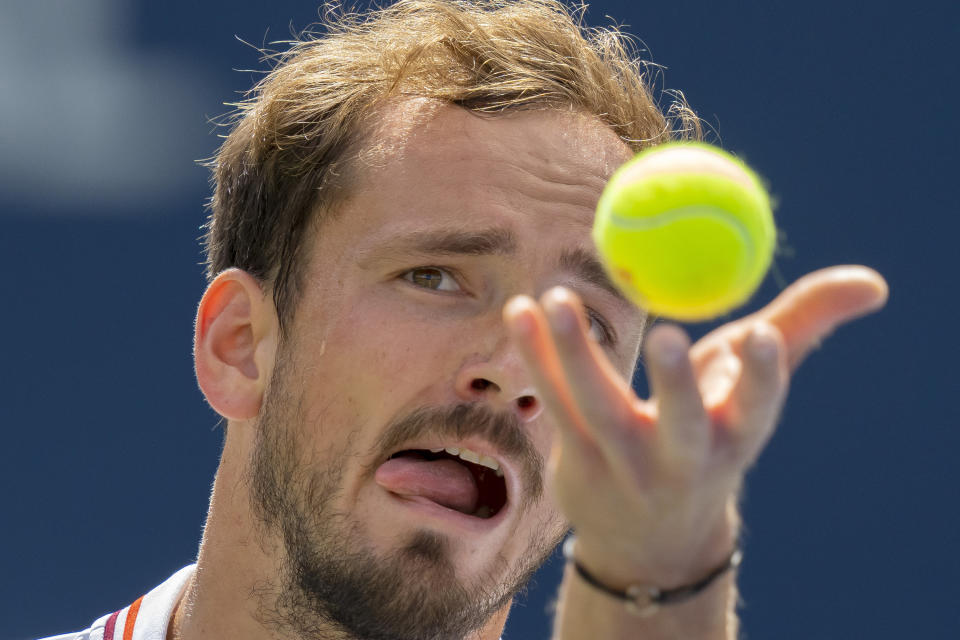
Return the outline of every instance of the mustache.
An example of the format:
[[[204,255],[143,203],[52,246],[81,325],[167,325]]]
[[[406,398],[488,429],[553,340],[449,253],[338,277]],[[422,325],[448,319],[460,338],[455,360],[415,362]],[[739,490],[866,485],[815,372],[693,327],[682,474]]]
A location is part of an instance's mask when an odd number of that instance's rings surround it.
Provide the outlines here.
[[[485,439],[495,446],[503,455],[519,464],[524,488],[526,492],[525,501],[534,502],[543,495],[544,461],[520,420],[512,413],[495,411],[485,404],[477,403],[466,403],[443,407],[422,407],[396,419],[389,424],[375,445],[375,450],[381,452],[380,460],[408,442],[430,436],[443,440],[459,440],[473,437]]]

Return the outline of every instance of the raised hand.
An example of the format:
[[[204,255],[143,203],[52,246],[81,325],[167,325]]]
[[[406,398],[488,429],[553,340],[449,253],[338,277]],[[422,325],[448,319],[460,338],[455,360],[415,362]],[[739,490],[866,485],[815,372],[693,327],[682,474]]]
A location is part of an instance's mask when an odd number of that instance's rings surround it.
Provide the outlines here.
[[[789,377],[805,356],[839,325],[883,306],[887,296],[887,285],[879,274],[865,267],[845,266],[820,270],[797,281],[761,311],[724,325],[692,346],[681,328],[665,324],[652,329],[645,342],[645,363],[653,397],[640,400],[589,334],[578,298],[570,291],[559,287],[546,292],[538,302],[528,297],[513,298],[504,310],[504,319],[523,356],[546,408],[557,426],[548,472],[555,499],[578,534],[578,559],[599,577],[621,587],[642,579],[666,587],[687,583],[723,561],[736,540],[738,525],[735,503],[744,475],[772,434],[787,391]]]

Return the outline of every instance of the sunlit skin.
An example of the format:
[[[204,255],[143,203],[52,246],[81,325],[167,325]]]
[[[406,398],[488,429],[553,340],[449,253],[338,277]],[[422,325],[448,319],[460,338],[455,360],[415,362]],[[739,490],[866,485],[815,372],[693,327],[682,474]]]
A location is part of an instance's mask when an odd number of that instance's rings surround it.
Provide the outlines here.
[[[386,109],[376,136],[384,142],[357,172],[351,194],[334,219],[323,224],[310,248],[302,296],[290,327],[306,424],[316,427],[300,435],[303,459],[322,469],[334,460],[344,465],[335,510],[346,514],[372,548],[386,553],[404,536],[424,527],[449,535],[458,578],[466,584],[503,577],[524,555],[532,537],[556,538],[571,523],[578,532],[580,560],[609,583],[626,585],[640,576],[668,587],[700,576],[728,552],[738,526],[730,508],[746,470],[772,433],[791,372],[809,349],[842,322],[882,305],[887,292],[882,279],[870,270],[852,266],[816,273],[789,289],[765,310],[719,329],[692,348],[680,328],[660,325],[646,339],[647,367],[655,399],[638,400],[627,384],[643,339],[644,314],[583,273],[561,265],[560,255],[577,251],[595,255],[589,232],[598,195],[614,169],[631,156],[628,148],[597,120],[573,112],[531,111],[484,119],[453,107],[413,101]],[[190,582],[170,628],[169,638],[263,637],[249,595],[259,581],[277,574],[281,557],[277,541],[261,541],[242,481],[254,442],[255,423],[276,358],[280,330],[269,293],[244,272],[230,269],[211,283],[198,311],[196,353],[198,381],[212,407],[230,421],[195,578]],[[495,528],[482,534],[465,532],[404,503],[378,485],[373,476],[377,440],[390,420],[423,406],[444,406],[467,402],[488,403],[494,410],[516,412],[540,455],[549,460],[544,498],[523,511],[512,508]],[[411,250],[408,240],[429,233],[466,229],[482,235],[496,229],[512,238],[511,250],[487,255],[450,255]],[[561,615],[570,638],[580,631],[577,604],[566,601]],[[476,638],[498,639],[508,611],[501,610]]]

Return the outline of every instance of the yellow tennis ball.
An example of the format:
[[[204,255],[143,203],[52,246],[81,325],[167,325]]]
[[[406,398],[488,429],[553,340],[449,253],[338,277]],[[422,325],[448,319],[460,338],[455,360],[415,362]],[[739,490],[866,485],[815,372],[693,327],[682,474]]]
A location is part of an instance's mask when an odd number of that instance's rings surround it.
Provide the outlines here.
[[[684,321],[707,320],[727,312],[745,302],[760,284],[771,262],[776,233],[768,195],[756,174],[742,162],[722,150],[701,143],[669,143],[643,151],[616,171],[600,196],[592,234],[608,274],[631,301],[654,314]]]

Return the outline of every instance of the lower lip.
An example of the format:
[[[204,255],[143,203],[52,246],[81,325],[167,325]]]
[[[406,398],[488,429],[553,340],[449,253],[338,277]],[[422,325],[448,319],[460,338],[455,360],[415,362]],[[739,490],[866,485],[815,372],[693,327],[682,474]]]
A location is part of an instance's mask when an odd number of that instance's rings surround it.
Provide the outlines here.
[[[421,517],[463,530],[478,534],[488,533],[497,527],[503,520],[508,507],[504,505],[496,514],[489,518],[481,518],[467,515],[458,511],[440,505],[426,498],[418,496],[401,496],[391,492],[387,492],[392,500],[407,508],[417,512]]]

